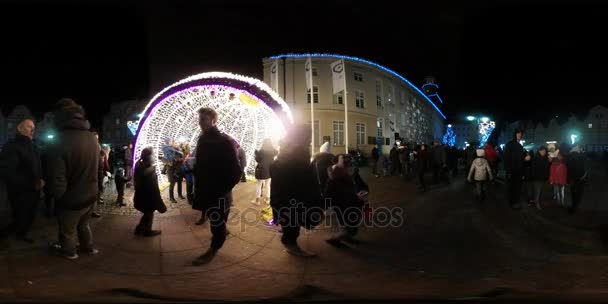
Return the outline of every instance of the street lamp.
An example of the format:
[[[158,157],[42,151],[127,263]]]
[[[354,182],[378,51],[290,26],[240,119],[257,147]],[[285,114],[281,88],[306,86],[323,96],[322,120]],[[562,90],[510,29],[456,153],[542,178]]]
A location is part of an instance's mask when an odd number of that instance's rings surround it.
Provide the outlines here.
[[[571,134],[570,136],[571,140],[571,144],[573,144],[574,145],[576,141],[576,140],[578,137],[579,136],[575,134]]]
[[[47,136],[48,139],[53,139],[54,137],[54,135],[50,134],[48,135]]]
[[[465,118],[469,121],[472,121],[476,119],[476,117],[472,116],[468,116]]]
[[[489,120],[489,118],[488,117],[485,117],[481,118],[481,120],[483,123],[487,123]]]

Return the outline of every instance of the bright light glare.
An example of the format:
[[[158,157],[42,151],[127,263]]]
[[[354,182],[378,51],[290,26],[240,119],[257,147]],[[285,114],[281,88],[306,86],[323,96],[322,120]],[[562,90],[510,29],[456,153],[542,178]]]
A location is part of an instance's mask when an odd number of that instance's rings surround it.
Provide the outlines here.
[[[471,121],[475,120],[475,117],[473,116],[467,116],[467,118],[466,116],[467,120]]]

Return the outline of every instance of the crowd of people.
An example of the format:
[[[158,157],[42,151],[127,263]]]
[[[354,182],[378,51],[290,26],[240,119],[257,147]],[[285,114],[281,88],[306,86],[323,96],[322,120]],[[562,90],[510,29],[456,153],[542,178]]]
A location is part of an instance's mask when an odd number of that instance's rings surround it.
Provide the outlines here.
[[[58,223],[58,243],[53,247],[55,254],[70,259],[77,259],[80,254],[98,254],[90,227],[90,218],[100,216],[98,212],[99,204],[104,204],[102,194],[110,176],[114,181],[117,191],[116,205],[124,207],[124,188],[134,186],[133,206],[143,214],[133,233],[145,237],[158,236],[162,231],[152,229],[155,212],[164,213],[167,209],[159,188],[155,155],[151,147],[144,148],[134,164],[133,144],[114,150],[99,143],[99,134],[90,126],[83,108],[71,99],[62,99],[54,106],[55,122],[58,133],[54,142],[41,153],[34,142],[35,122],[27,118],[18,124],[16,139],[5,145],[0,155],[0,176],[7,186],[12,212],[12,223],[2,231],[5,236],[14,235],[17,240],[33,243],[31,230],[42,196]],[[297,243],[301,227],[312,230],[323,221],[323,215],[328,208],[334,209],[343,231],[327,240],[330,245],[340,246],[354,243],[363,212],[369,189],[353,165],[350,155],[331,153],[329,143],[323,145],[320,153],[313,156],[309,150],[311,137],[308,128],[296,125],[292,127],[277,149],[269,139],[255,153],[257,186],[252,203],[256,205],[267,204],[272,208],[273,224],[281,226],[282,242],[290,254],[306,257],[315,255],[305,251]],[[211,108],[201,108],[199,112],[199,123],[202,133],[193,152],[187,144],[177,145],[169,140],[163,148],[164,159],[157,165],[162,165],[170,181],[169,191],[170,201],[175,202],[174,189],[176,184],[179,198],[188,200],[193,209],[201,211],[201,218],[196,224],[209,223],[212,237],[209,249],[194,261],[193,266],[209,262],[224,244],[228,232],[226,224],[232,203],[232,189],[245,178],[246,159],[244,151],[237,141],[217,128],[218,114]],[[182,178],[186,179],[186,197],[182,196]]]

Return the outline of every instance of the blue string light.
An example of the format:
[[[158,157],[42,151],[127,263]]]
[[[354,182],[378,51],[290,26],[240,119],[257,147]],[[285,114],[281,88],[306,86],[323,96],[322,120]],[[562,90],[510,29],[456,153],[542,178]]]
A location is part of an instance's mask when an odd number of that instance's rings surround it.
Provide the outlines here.
[[[392,70],[388,68],[373,62],[363,59],[355,57],[333,54],[313,53],[309,54],[285,54],[268,57],[271,59],[294,58],[321,57],[342,59],[349,60],[359,62],[369,65],[373,66],[391,74],[400,79],[407,84],[416,91],[428,101],[444,119],[447,119],[445,115],[441,111],[430,99],[430,98],[408,80],[399,74]]]
[[[433,95],[428,95],[428,97],[434,97],[438,98],[438,99],[443,105],[443,102],[439,95],[437,94],[431,94]]]

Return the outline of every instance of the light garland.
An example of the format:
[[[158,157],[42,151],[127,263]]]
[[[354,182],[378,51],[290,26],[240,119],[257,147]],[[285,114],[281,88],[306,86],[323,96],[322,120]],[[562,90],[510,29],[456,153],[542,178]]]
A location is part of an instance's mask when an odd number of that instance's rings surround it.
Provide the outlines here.
[[[480,147],[484,147],[488,139],[492,133],[495,128],[495,122],[493,121],[489,121],[487,122],[480,122],[479,125],[479,133]]]
[[[195,75],[179,81],[161,91],[145,107],[143,116],[139,123],[133,159],[137,161],[144,147],[153,147],[153,161],[164,157],[162,148],[167,140],[188,143],[194,152],[197,140],[201,133],[198,123],[198,108],[207,107],[215,109],[219,115],[218,128],[235,139],[245,151],[247,162],[245,173],[251,177],[255,171],[254,151],[260,148],[265,138],[269,138],[276,144],[286,134],[285,124],[293,123],[291,111],[284,101],[264,83],[256,79],[227,73],[215,72]],[[157,165],[157,174],[160,184],[167,183],[167,177],[161,173],[162,165]]]
[[[444,119],[447,119],[445,115],[441,111],[430,98],[425,95],[421,90],[404,77],[392,70],[379,64],[363,59],[355,57],[334,54],[318,53],[312,53],[308,54],[286,54],[273,56],[269,57],[270,59],[293,58],[323,57],[341,59],[354,61],[362,63],[373,66],[390,74],[391,74],[404,82],[411,88],[421,95]]]

